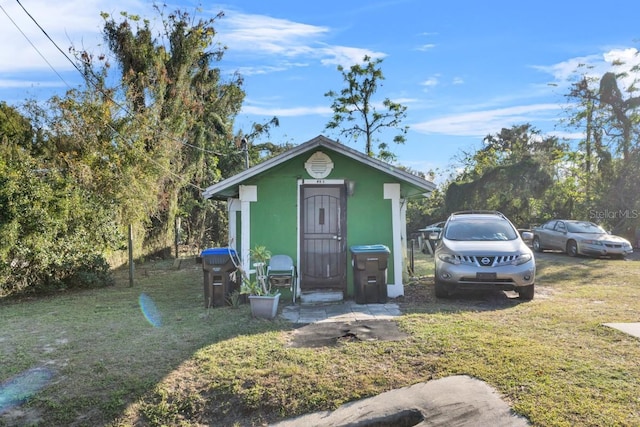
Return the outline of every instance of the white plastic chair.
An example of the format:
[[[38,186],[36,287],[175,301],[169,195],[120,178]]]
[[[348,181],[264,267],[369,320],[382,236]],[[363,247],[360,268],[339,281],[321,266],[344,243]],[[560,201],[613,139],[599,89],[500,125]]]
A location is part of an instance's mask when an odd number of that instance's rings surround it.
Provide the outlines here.
[[[297,284],[296,282],[297,274],[296,268],[294,265],[291,256],[278,254],[279,255],[272,255],[267,268],[267,280],[271,286],[280,287],[289,287],[291,291],[294,305],[296,301]]]

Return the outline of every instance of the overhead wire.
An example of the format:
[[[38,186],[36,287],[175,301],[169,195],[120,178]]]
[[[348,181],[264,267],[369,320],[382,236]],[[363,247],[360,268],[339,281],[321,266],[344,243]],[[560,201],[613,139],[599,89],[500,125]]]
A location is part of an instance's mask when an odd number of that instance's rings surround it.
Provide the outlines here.
[[[139,119],[133,114],[123,105],[122,105],[97,85],[89,78],[85,74],[78,66],[58,45],[49,35],[47,32],[27,10],[19,0],[15,0],[26,14],[43,33],[47,38],[56,48],[71,64],[82,76],[85,81],[94,89],[98,91],[120,109],[129,117],[140,124]],[[4,8],[0,5],[3,11],[11,21],[54,72],[68,87],[71,87],[35,46],[9,15]],[[160,167],[166,172],[200,191],[204,191],[202,188],[191,182],[167,168],[154,159],[142,151],[143,156]],[[222,157],[222,153],[205,149],[178,139],[171,135],[165,135],[171,140],[185,146],[207,153]],[[107,124],[107,126],[112,132],[127,143],[131,141],[111,126]],[[148,127],[148,125],[141,123],[141,126]]]
[[[47,38],[56,48],[72,65],[95,90],[97,90],[106,97],[124,112],[129,117],[137,121],[137,118],[133,115],[124,107],[106,93],[93,82],[85,76],[81,69],[77,65],[57,44],[49,35],[46,31],[35,19],[18,0],[16,0],[25,13],[44,34]],[[140,152],[147,160],[153,163],[172,176],[202,192],[204,189],[190,182],[183,177],[168,169],[159,162],[143,152]],[[71,87],[49,63],[33,44],[26,35],[9,16],[3,7],[3,11],[16,26],[23,35],[63,81],[69,87]],[[115,129],[109,124],[105,125],[117,136],[126,142],[132,142]],[[134,147],[127,144],[126,147]]]
[[[60,74],[40,51],[35,45],[11,17],[0,3],[0,8],[7,17],[11,22],[38,54],[67,87],[71,88],[71,87]]]
[[[81,75],[94,89],[98,91],[123,111],[126,115],[135,120],[138,119],[129,111],[127,107],[121,104],[93,82],[89,79],[87,79],[85,74],[78,66],[58,45],[49,35],[46,31],[26,9],[21,3],[20,0],[16,0],[16,1],[27,15],[51,42],[56,48],[67,60]],[[222,153],[217,152],[205,149],[174,138],[170,136],[170,139],[174,139],[174,141],[186,146],[211,154],[222,156]],[[146,127],[145,123],[141,125]]]
[[[57,44],[42,27],[29,12],[25,9],[20,0],[16,0],[22,9],[58,50],[84,78],[82,71]],[[47,60],[29,38],[9,15],[5,9],[0,5],[3,11],[29,43],[51,68],[62,81],[70,88],[72,87],[67,83],[53,66]],[[183,182],[195,188],[200,191],[205,191],[203,189],[180,176],[174,172],[168,169],[162,164],[145,153],[140,151],[145,158],[169,174]],[[108,98],[112,102],[124,111],[127,115],[135,120],[138,120],[122,106],[88,79],[84,79],[97,90]],[[128,140],[109,124],[106,126],[117,136],[126,141]],[[135,145],[131,145],[128,147],[135,147]]]
[[[74,67],[77,70],[82,74],[82,72],[79,68],[66,54],[55,42],[44,29],[26,9],[19,0],[15,0],[25,13],[43,33],[47,38],[57,49]]]

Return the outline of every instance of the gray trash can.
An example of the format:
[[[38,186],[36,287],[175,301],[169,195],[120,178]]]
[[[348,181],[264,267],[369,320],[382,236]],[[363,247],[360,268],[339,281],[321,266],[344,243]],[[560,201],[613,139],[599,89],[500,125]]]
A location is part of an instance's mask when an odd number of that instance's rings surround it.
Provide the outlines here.
[[[240,289],[237,281],[232,279],[232,273],[236,271],[239,261],[235,250],[230,248],[209,248],[201,251],[202,264],[204,279],[204,298],[205,308],[228,305],[229,303],[229,296],[235,290]]]
[[[386,303],[388,298],[387,291],[387,274],[388,260],[390,252],[389,248],[380,244],[378,245],[367,245],[351,246],[350,250],[352,257],[355,301],[359,304],[374,303]]]

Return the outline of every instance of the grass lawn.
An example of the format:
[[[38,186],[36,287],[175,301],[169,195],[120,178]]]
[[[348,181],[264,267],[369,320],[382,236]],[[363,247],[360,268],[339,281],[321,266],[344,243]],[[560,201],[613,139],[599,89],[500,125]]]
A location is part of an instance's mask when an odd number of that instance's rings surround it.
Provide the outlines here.
[[[437,301],[433,295],[432,260],[420,253],[415,266],[418,277],[406,286],[406,295],[398,300],[405,314],[397,322],[410,337],[404,341],[350,342],[323,348],[295,348],[288,346],[294,326],[287,322],[251,319],[248,305],[209,309],[203,307],[201,266],[186,260],[180,270],[173,270],[171,260],[138,265],[135,286],[130,288],[126,272],[119,274],[116,287],[0,303],[0,426],[24,425],[61,426],[197,425],[244,426],[259,425],[308,412],[334,408],[346,402],[419,382],[462,373],[484,380],[499,391],[514,410],[538,426],[640,426],[640,340],[602,325],[609,322],[640,322],[640,261],[628,261],[570,258],[562,254],[537,254],[538,276],[535,300],[526,303],[499,291]]]

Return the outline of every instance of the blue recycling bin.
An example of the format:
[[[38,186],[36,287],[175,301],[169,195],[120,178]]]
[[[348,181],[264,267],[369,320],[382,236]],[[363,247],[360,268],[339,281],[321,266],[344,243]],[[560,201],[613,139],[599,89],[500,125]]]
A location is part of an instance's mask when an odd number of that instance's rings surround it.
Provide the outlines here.
[[[359,245],[350,247],[350,251],[352,256],[352,260],[354,283],[354,295],[356,303],[360,304],[373,303],[386,303],[388,299],[387,290],[387,276],[388,260],[390,252],[389,248],[384,245],[378,244],[376,245]]]
[[[238,280],[235,280],[233,274],[237,269],[239,262],[236,251],[231,248],[223,247],[225,248],[210,248],[206,249],[201,252],[202,264],[204,280],[204,298],[205,308],[221,306],[230,304],[230,296],[232,292],[239,289],[239,285]]]

